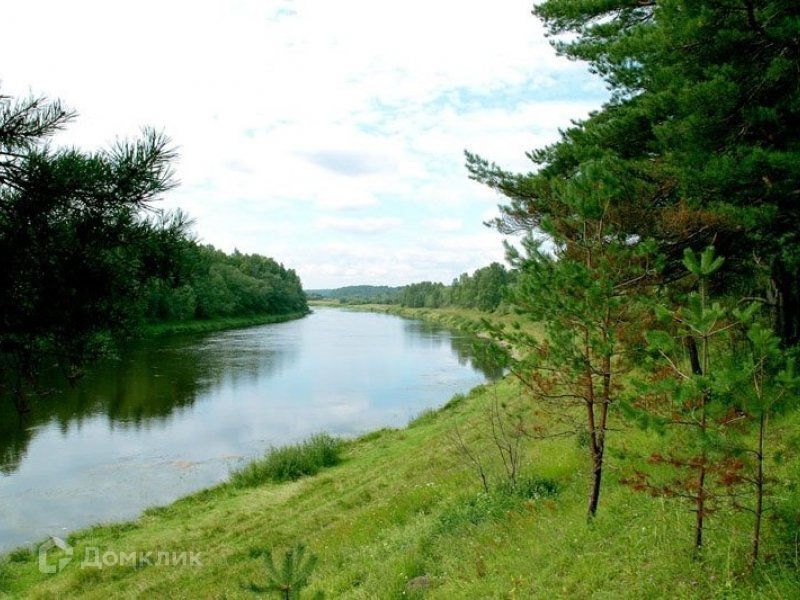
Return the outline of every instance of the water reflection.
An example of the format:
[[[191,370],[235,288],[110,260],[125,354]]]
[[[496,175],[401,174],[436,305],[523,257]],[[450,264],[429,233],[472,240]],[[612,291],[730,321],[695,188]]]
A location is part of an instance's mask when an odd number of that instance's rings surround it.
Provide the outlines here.
[[[144,507],[165,502],[225,479],[230,469],[274,444],[290,442],[323,430],[350,436],[379,427],[401,425],[425,408],[443,404],[452,396],[498,374],[482,356],[473,338],[438,327],[385,315],[322,308],[303,320],[212,335],[164,338],[131,347],[117,359],[100,365],[72,390],[52,380],[53,393],[38,399],[31,416],[20,422],[7,398],[0,405],[0,550],[97,522],[135,517]]]
[[[220,383],[225,378],[235,385],[240,382],[253,382],[288,366],[297,357],[297,348],[291,344],[284,344],[277,348],[264,347],[262,336],[253,335],[254,329],[242,332],[205,336],[177,336],[139,343],[128,348],[116,359],[110,359],[97,366],[74,387],[66,386],[57,374],[46,375],[41,382],[43,393],[34,399],[31,413],[21,418],[17,415],[9,398],[0,398],[0,472],[7,475],[18,469],[34,433],[45,424],[55,425],[64,436],[80,429],[87,418],[106,417],[110,430],[129,429],[137,430],[170,420],[175,413],[191,407],[199,396]]]
[[[461,365],[470,367],[483,373],[487,379],[495,380],[503,376],[503,370],[498,364],[496,359],[489,351],[489,341],[475,336],[449,330],[445,327],[431,322],[408,320],[404,326],[407,342],[411,346],[427,343],[437,346],[448,346]]]

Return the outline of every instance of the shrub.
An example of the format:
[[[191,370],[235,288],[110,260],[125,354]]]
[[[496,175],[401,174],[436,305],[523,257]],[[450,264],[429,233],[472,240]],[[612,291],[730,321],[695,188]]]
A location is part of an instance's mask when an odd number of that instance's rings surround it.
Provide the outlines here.
[[[561,491],[558,483],[550,479],[533,477],[522,477],[513,485],[508,483],[502,488],[506,494],[527,500],[537,500],[556,496]]]
[[[431,408],[427,408],[420,412],[419,414],[409,421],[408,428],[413,428],[420,425],[430,422],[434,420],[438,412],[437,410]]]
[[[443,406],[442,410],[450,410],[455,408],[461,404],[466,400],[466,396],[461,393],[457,393]]]
[[[467,498],[445,509],[440,516],[437,531],[442,534],[452,533],[467,525],[479,525],[485,521],[499,517],[503,514],[512,509],[514,503],[511,497],[504,494],[480,492],[476,496]]]
[[[486,521],[501,518],[509,512],[518,508],[524,500],[537,500],[556,496],[560,490],[558,484],[553,480],[542,478],[520,478],[515,485],[508,483],[493,488],[488,492],[482,491],[475,496],[466,498],[447,508],[440,515],[437,530],[443,534],[452,533],[467,525],[476,526]]]
[[[296,480],[304,476],[314,475],[324,468],[336,465],[340,462],[343,444],[342,440],[324,433],[315,435],[300,443],[271,448],[263,458],[256,460],[233,472],[231,476],[231,483],[238,487],[253,487],[269,481],[274,482],[282,482]]]

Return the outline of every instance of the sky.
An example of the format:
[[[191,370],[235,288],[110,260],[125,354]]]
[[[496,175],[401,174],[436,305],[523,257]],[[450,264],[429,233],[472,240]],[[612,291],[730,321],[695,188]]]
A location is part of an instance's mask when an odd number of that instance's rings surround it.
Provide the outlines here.
[[[176,168],[180,186],[163,197],[160,207],[185,209],[195,220],[194,231],[200,240],[223,249],[268,255],[298,272],[307,290],[361,284],[398,285],[421,280],[445,281],[503,258],[502,236],[482,224],[496,215],[501,196],[468,178],[462,153],[467,148],[512,170],[527,171],[533,167],[524,153],[556,140],[560,129],[598,109],[608,95],[602,82],[583,65],[556,56],[527,0],[408,0],[394,4],[372,0],[99,1],[28,0],[4,5],[0,36],[0,92],[12,95],[43,94],[63,101],[80,115],[54,142],[91,149],[106,146],[119,137],[135,137],[145,125],[165,131],[180,153]]]

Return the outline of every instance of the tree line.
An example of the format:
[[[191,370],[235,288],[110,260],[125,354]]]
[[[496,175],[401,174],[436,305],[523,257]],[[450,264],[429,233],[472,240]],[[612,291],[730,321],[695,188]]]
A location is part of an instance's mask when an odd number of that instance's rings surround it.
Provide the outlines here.
[[[776,477],[779,465],[792,450],[792,441],[769,429],[777,415],[797,410],[796,344],[800,338],[800,134],[800,4],[787,0],[644,0],[544,0],[533,12],[546,24],[559,54],[585,62],[608,83],[612,98],[586,120],[573,122],[556,143],[529,153],[534,169],[525,173],[510,172],[474,153],[465,153],[470,177],[491,187],[507,198],[493,226],[505,234],[522,234],[521,249],[509,246],[509,259],[516,274],[507,299],[521,320],[514,327],[487,326],[499,361],[522,383],[542,420],[526,432],[535,439],[577,434],[587,452],[587,516],[598,514],[615,430],[632,423],[660,433],[658,447],[632,464],[622,480],[633,489],[685,504],[692,514],[695,550],[699,557],[708,535],[708,519],[716,519],[715,535],[734,535],[728,516],[739,511],[751,515],[750,561],[759,565],[768,504],[780,557],[794,549],[800,515],[796,495],[775,492],[795,489],[798,482]],[[524,320],[536,324],[537,336],[521,325]]]
[[[332,289],[313,289],[306,292],[308,299],[313,300],[317,300],[332,299],[344,304],[366,304],[370,303],[387,304],[391,304],[395,303],[402,287],[381,286],[369,285],[355,285]]]
[[[379,286],[351,286],[330,290],[308,290],[308,299],[335,299],[344,304],[385,304],[416,308],[433,308],[454,307],[475,309],[491,313],[503,303],[504,291],[515,275],[503,265],[496,262],[474,271],[472,275],[465,273],[454,279],[449,286],[439,282],[424,281],[397,287]]]
[[[512,281],[512,273],[501,264],[495,262],[485,267],[478,269],[471,275],[463,273],[448,286],[441,283],[423,282],[412,284],[404,287],[398,298],[398,303],[403,306],[415,308],[425,307],[430,308],[453,307],[476,309],[481,311],[492,312],[500,306],[505,288]]]
[[[147,322],[182,321],[220,317],[258,315],[276,315],[308,312],[307,301],[299,278],[295,272],[270,258],[256,254],[244,254],[236,250],[229,255],[211,246],[187,241],[176,258],[176,273],[174,277],[153,278],[148,283],[142,298],[141,313]]]
[[[262,313],[277,314],[308,311],[298,276],[269,258],[235,252],[232,256],[195,242],[189,232],[190,222],[182,211],[166,212],[156,207],[159,198],[176,185],[172,164],[175,155],[166,136],[146,129],[138,139],[117,141],[109,148],[91,152],[51,144],[52,136],[75,118],[75,113],[58,102],[39,97],[20,99],[0,95],[0,254],[4,265],[0,272],[0,393],[10,396],[19,412],[29,411],[28,395],[35,392],[42,369],[57,368],[70,383],[78,379],[87,365],[112,351],[119,342],[137,334],[147,322]]]

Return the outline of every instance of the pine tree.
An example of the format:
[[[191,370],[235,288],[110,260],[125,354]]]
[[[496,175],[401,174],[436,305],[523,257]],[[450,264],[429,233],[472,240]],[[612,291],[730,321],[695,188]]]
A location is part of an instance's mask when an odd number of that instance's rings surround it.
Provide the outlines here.
[[[71,383],[80,376],[83,367],[108,349],[110,332],[125,332],[147,281],[170,272],[177,247],[184,246],[186,223],[181,215],[166,216],[151,205],[174,184],[171,162],[175,156],[165,136],[149,130],[138,140],[118,142],[109,149],[91,153],[72,148],[54,148],[47,143],[51,136],[70,122],[74,115],[59,103],[37,98],[18,100],[0,95],[0,255],[4,260],[0,275],[0,387],[8,386],[20,413],[29,409],[25,391],[36,386],[37,376],[44,364],[57,366]]]
[[[302,544],[298,544],[285,552],[283,559],[279,565],[275,563],[272,553],[267,554],[265,558],[265,567],[267,579],[267,586],[262,586],[252,583],[249,588],[256,593],[273,592],[280,597],[286,600],[298,599],[302,590],[308,586],[308,581],[317,563],[317,557],[313,554],[306,554],[306,547]],[[322,598],[322,594],[316,594],[314,598]]]
[[[712,297],[709,291],[714,277],[723,265],[723,258],[715,255],[713,246],[698,254],[686,249],[684,264],[695,280],[697,288],[676,306],[657,303],[655,310],[662,325],[647,332],[648,347],[655,357],[641,365],[650,375],[631,390],[632,402],[622,402],[623,410],[643,426],[661,432],[667,449],[650,455],[647,467],[639,467],[633,475],[622,480],[637,490],[686,502],[694,514],[694,547],[697,552],[703,547],[707,518],[730,502],[733,508],[754,514],[751,559],[754,564],[758,560],[766,490],[769,481],[765,471],[769,416],[790,397],[789,391],[796,388],[792,358],[780,350],[780,339],[760,319],[761,304],[752,302],[745,308],[736,308],[735,298],[728,298],[728,305]],[[752,505],[742,499],[752,494]]]
[[[616,209],[630,193],[623,180],[614,177],[614,163],[601,161],[584,169],[570,181],[552,187],[546,197],[552,213],[538,225],[555,245],[547,252],[532,235],[524,241],[524,255],[509,247],[509,258],[519,272],[508,299],[519,314],[542,329],[541,336],[530,335],[522,327],[510,328],[485,323],[504,365],[529,389],[537,411],[548,416],[542,420],[561,424],[557,432],[535,432],[540,436],[579,434],[587,439],[590,467],[587,513],[590,519],[596,514],[599,503],[610,421],[619,388],[618,378],[626,369],[625,344],[636,335],[639,299],[657,270],[652,245],[644,240],[630,240],[620,228]]]
[[[531,173],[510,173],[471,153],[466,157],[472,174],[510,198],[497,225],[505,232],[535,227],[551,210],[542,199],[553,180],[572,177],[584,165],[608,155],[625,164],[629,176],[640,188],[639,200],[622,225],[629,234],[655,239],[665,260],[665,277],[680,277],[682,249],[713,244],[727,257],[725,286],[764,297],[773,306],[773,326],[786,343],[800,341],[800,240],[798,236],[800,179],[800,82],[796,72],[800,63],[800,4],[792,0],[742,0],[736,3],[713,0],[545,0],[533,12],[547,24],[559,53],[585,62],[607,80],[613,96],[603,109],[563,132],[560,142],[528,154],[537,168]]]

